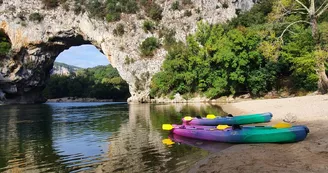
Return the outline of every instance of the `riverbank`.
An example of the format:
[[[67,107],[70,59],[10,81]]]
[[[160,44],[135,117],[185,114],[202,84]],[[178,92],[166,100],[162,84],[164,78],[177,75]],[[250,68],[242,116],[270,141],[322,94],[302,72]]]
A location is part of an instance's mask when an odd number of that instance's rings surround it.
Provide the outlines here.
[[[84,98],[68,97],[64,97],[64,98],[48,99],[47,102],[113,102],[113,99],[104,99],[88,98]]]
[[[213,154],[205,159],[197,163],[189,172],[218,172],[222,173],[227,172],[249,173],[260,172],[289,172],[293,172],[297,173],[302,172],[328,172],[328,134],[326,133],[328,130],[328,95],[318,95],[316,96],[309,96],[281,99],[259,100],[246,101],[228,104],[222,106],[224,111],[233,114],[243,114],[261,112],[273,112],[273,120],[268,124],[274,124],[284,120],[293,122],[293,125],[303,124],[309,127],[310,132],[307,138],[302,142],[287,144],[244,144],[236,145],[218,153]]]

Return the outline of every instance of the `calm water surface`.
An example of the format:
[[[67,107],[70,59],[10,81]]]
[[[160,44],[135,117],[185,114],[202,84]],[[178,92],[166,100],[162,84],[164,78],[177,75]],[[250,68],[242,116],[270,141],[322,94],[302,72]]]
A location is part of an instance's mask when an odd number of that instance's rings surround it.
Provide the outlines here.
[[[169,133],[161,130],[161,124],[166,123],[181,123],[181,118],[187,115],[204,115],[211,113],[218,115],[224,114],[220,107],[204,105],[153,105],[149,104],[133,105],[122,103],[51,103],[40,105],[26,105],[0,106],[0,172],[93,172],[97,171],[102,172],[185,172],[196,162],[213,152],[229,147],[218,143],[205,142],[169,135]],[[162,140],[167,138],[176,140],[176,144],[169,146],[163,144]]]

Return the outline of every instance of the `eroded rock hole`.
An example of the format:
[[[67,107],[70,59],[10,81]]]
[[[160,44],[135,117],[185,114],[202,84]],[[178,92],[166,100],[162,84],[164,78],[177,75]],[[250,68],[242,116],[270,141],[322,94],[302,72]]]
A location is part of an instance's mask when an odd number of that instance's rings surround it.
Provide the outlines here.
[[[128,84],[121,78],[117,70],[111,66],[106,56],[99,51],[96,47],[90,44],[84,44],[80,46],[73,46],[59,54],[54,63],[49,80],[43,94],[51,101],[96,101],[99,99],[105,99],[109,101],[126,101],[130,96]],[[80,40],[70,40],[71,45]]]

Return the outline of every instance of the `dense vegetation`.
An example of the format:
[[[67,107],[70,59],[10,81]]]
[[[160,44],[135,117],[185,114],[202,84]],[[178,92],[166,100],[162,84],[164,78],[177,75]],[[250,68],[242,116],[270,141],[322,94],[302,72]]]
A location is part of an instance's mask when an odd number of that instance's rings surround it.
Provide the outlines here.
[[[226,95],[245,93],[250,93],[254,95],[263,95],[269,91],[275,90],[279,92],[313,91],[318,89],[318,82],[320,69],[319,64],[327,61],[328,53],[328,32],[326,28],[328,27],[327,12],[323,13],[318,19],[320,35],[318,38],[313,35],[313,29],[310,24],[309,17],[302,12],[297,11],[303,7],[294,1],[290,0],[262,0],[252,8],[249,12],[239,13],[238,17],[225,24],[210,25],[204,22],[200,22],[196,33],[187,37],[187,43],[176,42],[169,44],[167,57],[162,67],[162,71],[154,76],[152,80],[151,93],[152,96],[172,95],[178,93],[188,96],[197,93],[203,94],[210,98],[215,98]],[[317,8],[325,1],[316,1]],[[304,0],[306,6],[311,4]],[[309,22],[297,22],[298,20],[307,21]]]
[[[52,75],[44,91],[44,95],[49,99],[53,98],[70,97],[77,97],[84,98],[89,97],[101,99],[105,99],[126,100],[129,96],[128,84],[120,77],[117,70],[110,65],[106,66],[98,66],[93,68],[83,69],[78,70],[76,75],[68,76]]]
[[[5,33],[1,30],[0,31],[0,56],[3,55],[7,55],[9,52],[11,48],[11,44],[9,39]]]

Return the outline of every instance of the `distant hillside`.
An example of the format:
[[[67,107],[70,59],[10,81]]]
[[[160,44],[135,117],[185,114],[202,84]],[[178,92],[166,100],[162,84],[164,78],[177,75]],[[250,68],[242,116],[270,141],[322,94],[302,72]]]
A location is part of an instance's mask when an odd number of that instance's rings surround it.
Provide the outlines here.
[[[53,68],[52,75],[56,74],[58,75],[69,76],[76,73],[78,71],[76,70],[82,69],[82,68],[66,64],[65,63],[55,62]]]
[[[69,97],[74,98],[85,98],[108,99],[112,99],[116,101],[125,100],[131,96],[129,92],[129,86],[120,76],[117,70],[110,65],[104,66],[99,66],[91,68],[81,69],[77,70],[75,75],[52,75],[49,80],[46,87],[43,92],[44,96],[49,99],[62,98]],[[92,101],[90,100],[83,100],[86,101]],[[66,101],[63,98],[62,101]]]

